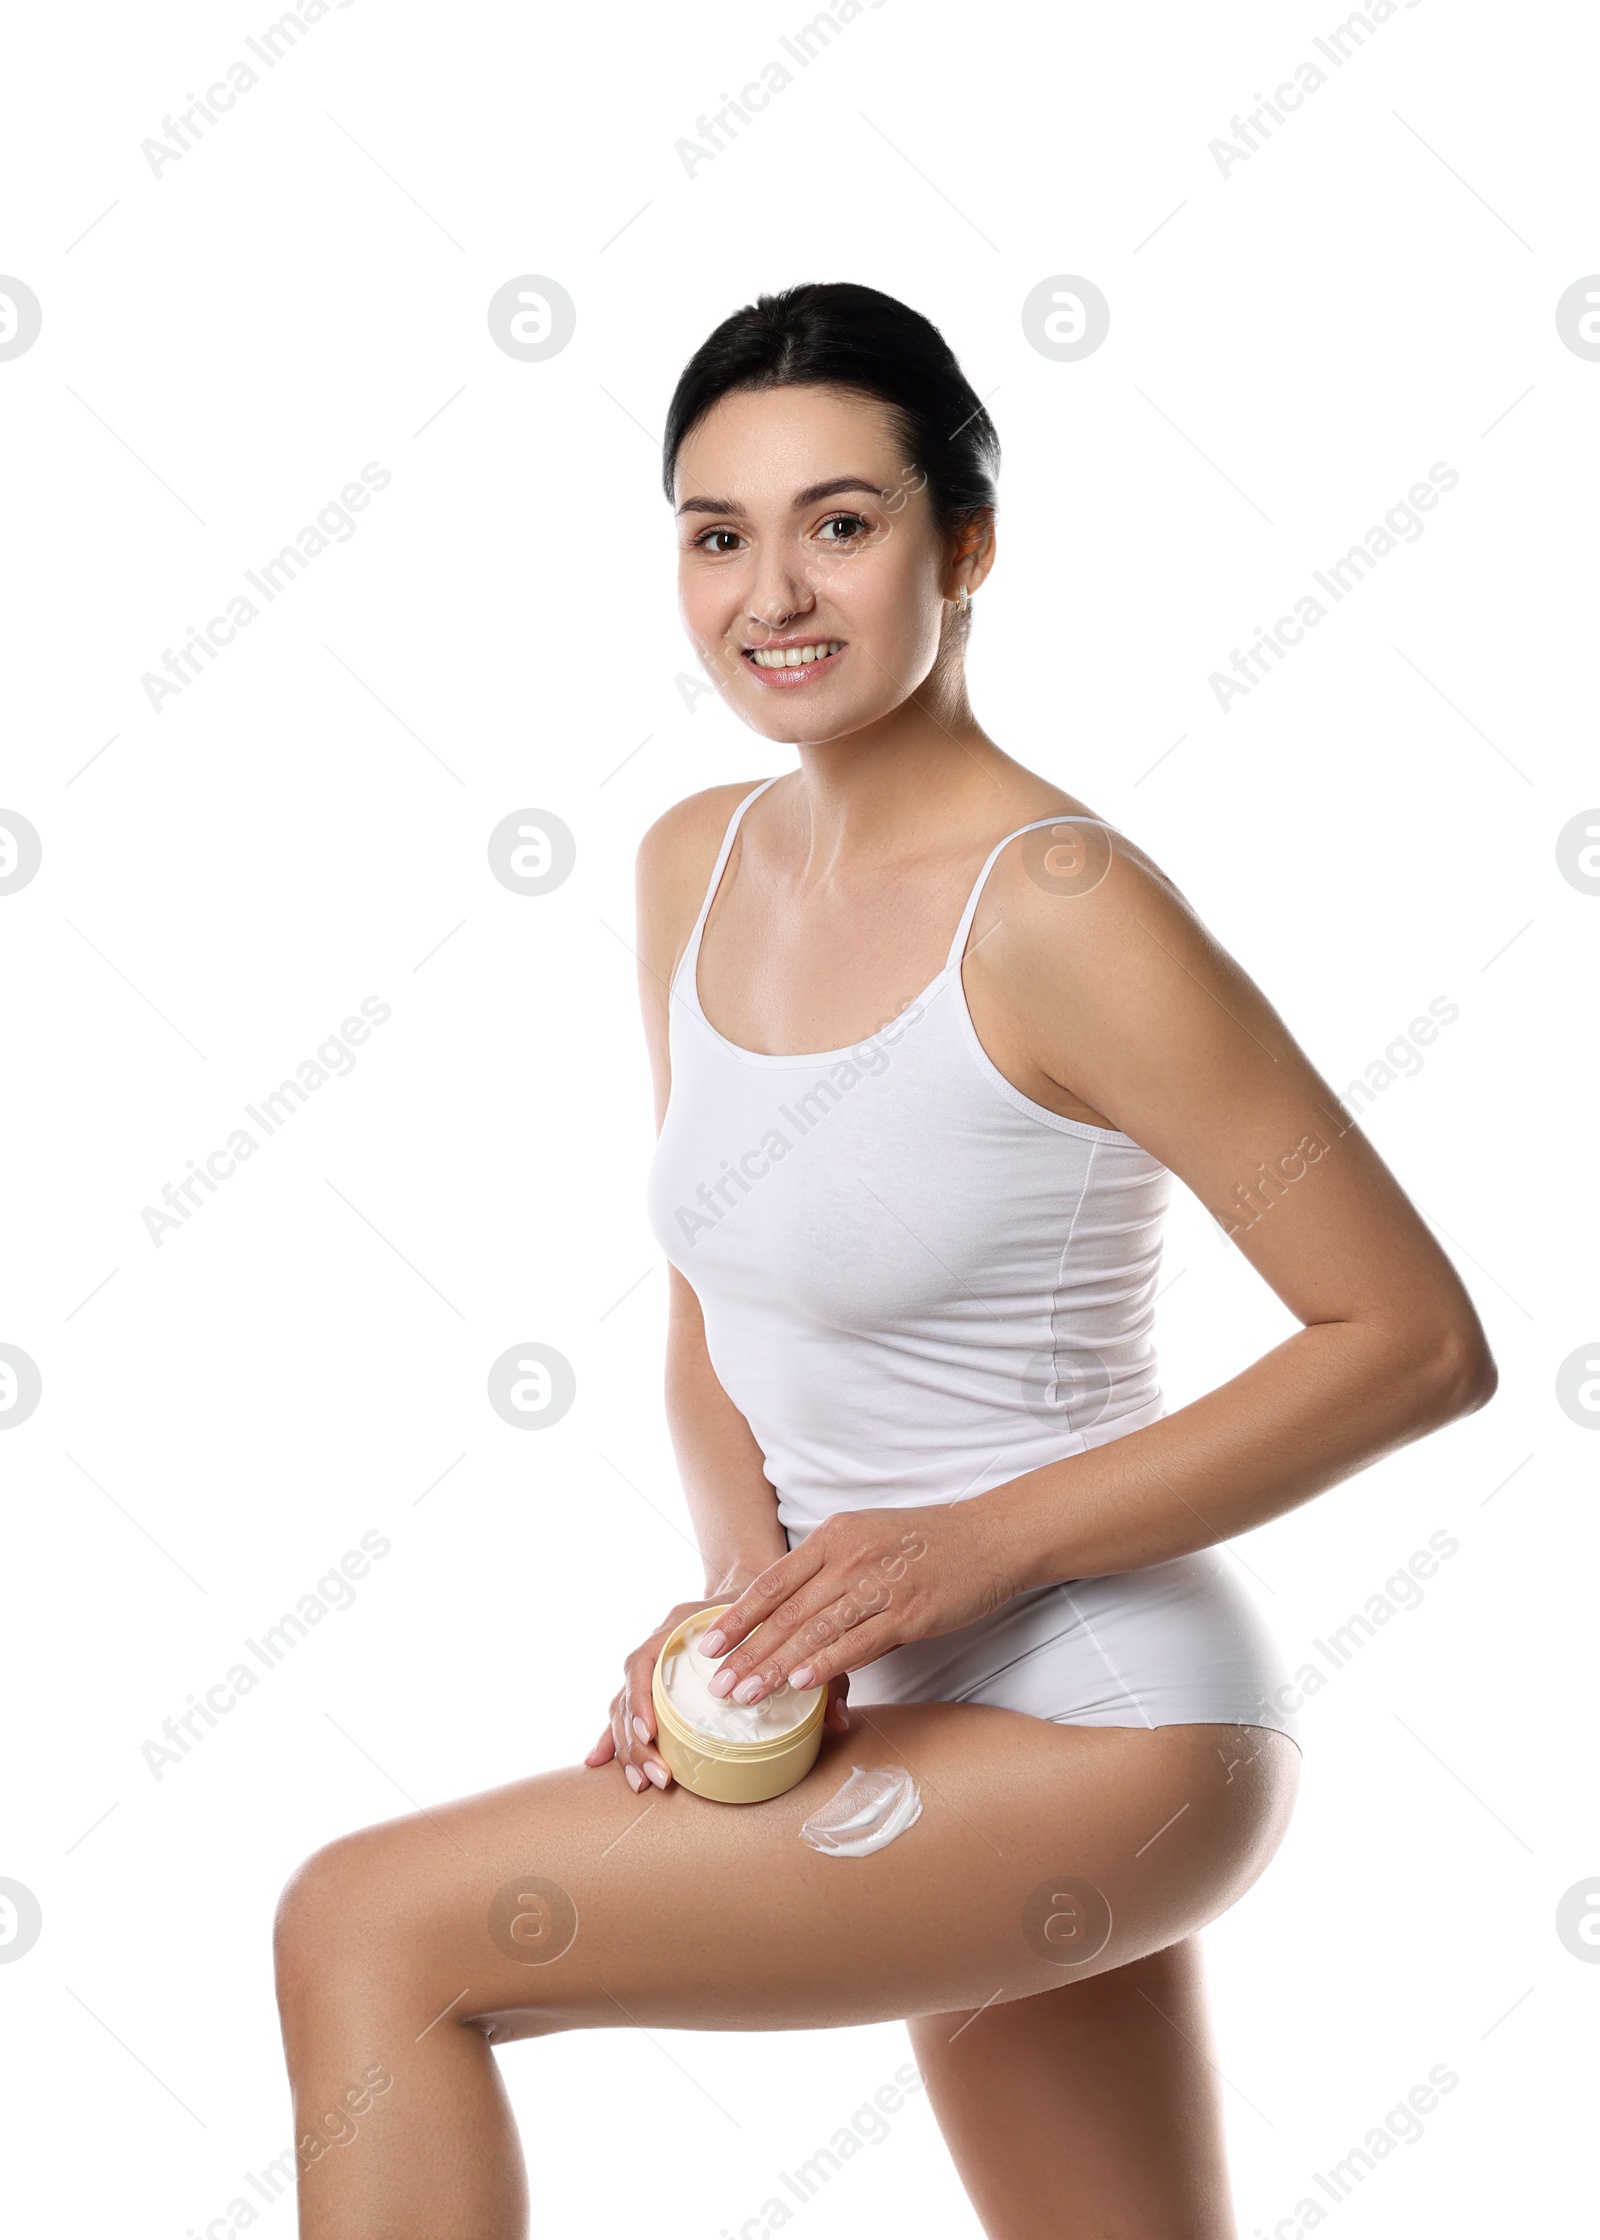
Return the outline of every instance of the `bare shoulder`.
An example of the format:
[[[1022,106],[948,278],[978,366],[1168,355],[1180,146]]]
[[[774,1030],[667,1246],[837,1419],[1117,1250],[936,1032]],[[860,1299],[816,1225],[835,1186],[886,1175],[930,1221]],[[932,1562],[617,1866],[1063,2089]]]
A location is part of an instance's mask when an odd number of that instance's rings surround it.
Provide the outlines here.
[[[639,841],[635,869],[640,954],[652,969],[667,976],[686,943],[729,822],[736,808],[759,780],[712,786],[678,801],[651,824]]]
[[[637,858],[653,874],[669,874],[680,859],[704,851],[707,873],[734,809],[762,781],[748,780],[715,785],[685,797],[658,816],[641,837]]]
[[[1062,823],[1020,835],[1002,851],[975,918],[966,978],[979,977],[1013,1020],[1026,1049],[1042,1071],[1191,1180],[1197,1146],[1266,1126],[1276,1133],[1328,1094],[1264,992],[1212,934],[1176,881],[1142,845],[1104,820],[1064,817]]]
[[[1065,990],[1078,982],[1103,981],[1109,967],[1116,981],[1124,980],[1148,945],[1188,960],[1202,950],[1218,962],[1228,960],[1173,877],[1138,841],[1100,817],[1063,813],[1062,821],[1020,834],[1005,846],[983,893],[974,922],[974,948],[992,934],[995,965],[1005,958]]]
[[[654,821],[642,837],[635,859],[636,951],[641,1009],[655,1087],[657,1127],[665,1117],[670,1075],[669,992],[685,950],[729,822],[739,804],[759,780],[709,787],[675,804]]]

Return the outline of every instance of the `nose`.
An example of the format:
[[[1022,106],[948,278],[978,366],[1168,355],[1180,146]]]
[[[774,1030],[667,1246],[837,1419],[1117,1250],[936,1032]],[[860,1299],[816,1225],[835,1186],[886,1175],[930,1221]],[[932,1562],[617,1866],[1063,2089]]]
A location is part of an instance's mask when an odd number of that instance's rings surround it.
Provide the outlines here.
[[[815,606],[815,592],[802,573],[781,556],[770,556],[760,562],[747,612],[751,622],[762,629],[778,631]]]

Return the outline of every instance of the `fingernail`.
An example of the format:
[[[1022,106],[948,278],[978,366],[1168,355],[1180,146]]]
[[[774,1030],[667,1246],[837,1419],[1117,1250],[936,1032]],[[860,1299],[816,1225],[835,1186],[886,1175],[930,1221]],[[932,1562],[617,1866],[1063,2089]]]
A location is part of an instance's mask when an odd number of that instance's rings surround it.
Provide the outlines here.
[[[718,1697],[726,1696],[735,1683],[736,1676],[731,1668],[726,1668],[713,1676],[708,1684],[709,1693]]]
[[[653,1761],[646,1764],[645,1771],[648,1779],[659,1789],[663,1789],[667,1784],[669,1777],[664,1767]]]
[[[705,1655],[717,1655],[726,1647],[726,1636],[720,1628],[713,1628],[701,1636],[698,1646]]]
[[[637,1793],[643,1785],[642,1777],[636,1767],[631,1763],[625,1766],[626,1777],[632,1789]]]
[[[633,1730],[641,1742],[649,1742],[651,1738],[649,1729],[640,1715],[634,1714],[631,1721]]]
[[[766,1692],[766,1683],[760,1675],[751,1675],[737,1686],[733,1692],[733,1700],[744,1705],[750,1705]]]
[[[805,1689],[816,1685],[812,1669],[808,1666],[801,1666],[793,1670],[789,1675],[789,1684],[793,1687]]]

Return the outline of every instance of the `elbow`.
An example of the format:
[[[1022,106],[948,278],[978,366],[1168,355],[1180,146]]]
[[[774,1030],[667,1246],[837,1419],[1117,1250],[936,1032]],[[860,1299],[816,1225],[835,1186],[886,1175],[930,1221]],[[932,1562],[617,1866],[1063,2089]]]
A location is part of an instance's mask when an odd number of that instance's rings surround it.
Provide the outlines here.
[[[1480,1325],[1474,1317],[1468,1324],[1451,1325],[1433,1352],[1428,1376],[1429,1410],[1432,1422],[1437,1426],[1481,1410],[1495,1395],[1498,1385],[1498,1368]]]

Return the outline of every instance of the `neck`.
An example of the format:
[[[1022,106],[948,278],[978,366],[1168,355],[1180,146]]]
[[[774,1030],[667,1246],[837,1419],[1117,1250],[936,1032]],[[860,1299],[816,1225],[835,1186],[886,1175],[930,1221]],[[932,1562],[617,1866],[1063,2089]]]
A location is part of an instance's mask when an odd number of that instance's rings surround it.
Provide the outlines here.
[[[809,871],[824,877],[850,864],[891,861],[929,849],[939,850],[994,819],[1006,781],[1019,767],[987,735],[973,715],[959,676],[954,690],[936,694],[931,676],[926,686],[878,722],[832,740],[797,744],[800,767],[791,803],[803,826]]]

